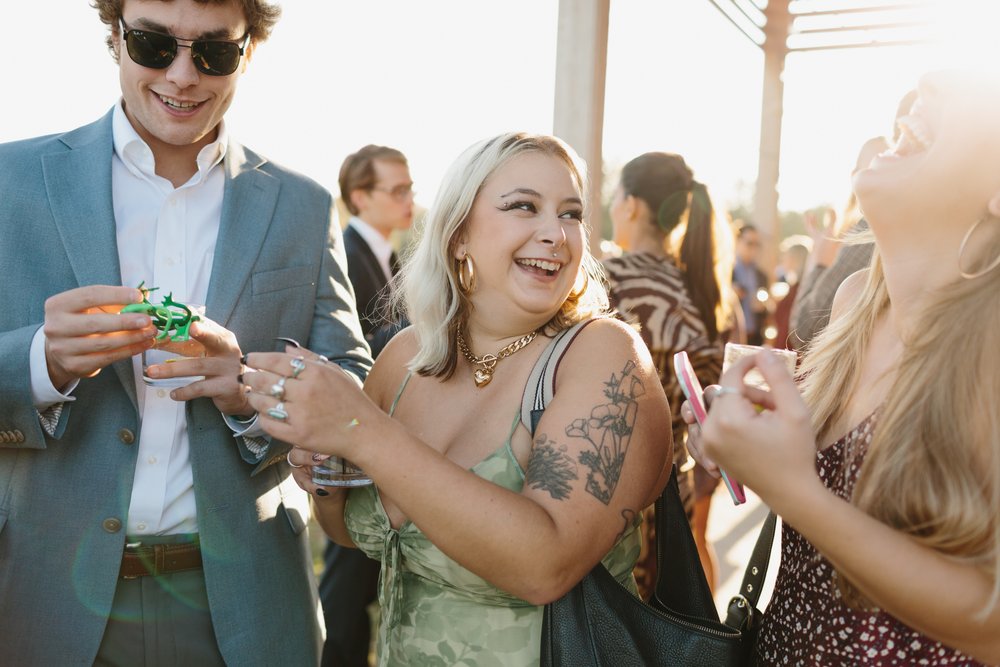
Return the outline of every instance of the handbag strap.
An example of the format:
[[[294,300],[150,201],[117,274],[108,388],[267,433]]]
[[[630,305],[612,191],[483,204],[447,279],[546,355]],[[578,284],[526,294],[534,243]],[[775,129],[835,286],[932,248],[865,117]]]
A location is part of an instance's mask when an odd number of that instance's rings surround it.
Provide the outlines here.
[[[554,394],[555,380],[559,364],[568,347],[583,328],[597,318],[584,320],[571,327],[560,332],[555,336],[541,355],[530,373],[524,389],[521,407],[521,421],[533,437],[542,414]]]
[[[661,605],[688,616],[718,621],[719,617],[700,560],[681,500],[674,466],[673,472],[656,503],[656,542],[658,567],[655,596]],[[533,436],[543,412],[554,395],[555,380],[559,364],[568,347],[585,326],[595,320],[589,319],[557,334],[543,353],[529,375],[522,398],[521,421]]]
[[[743,577],[738,595],[746,599],[752,607],[756,607],[762,591],[769,565],[771,552],[776,528],[776,516],[773,512],[769,512],[762,526]]]

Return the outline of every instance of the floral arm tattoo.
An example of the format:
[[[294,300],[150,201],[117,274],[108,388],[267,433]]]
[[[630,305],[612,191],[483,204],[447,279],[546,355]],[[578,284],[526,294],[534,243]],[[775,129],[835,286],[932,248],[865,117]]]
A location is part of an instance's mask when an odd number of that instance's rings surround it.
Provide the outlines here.
[[[525,482],[530,488],[544,490],[555,500],[565,500],[569,495],[571,489],[570,482],[577,479],[577,466],[566,452],[566,446],[559,446],[545,435],[541,434],[536,439],[525,475]]]
[[[567,436],[587,440],[591,448],[580,453],[578,460],[589,469],[586,486],[588,492],[607,506],[610,502],[618,483],[637,416],[638,398],[646,392],[641,380],[633,374],[637,364],[630,360],[625,365],[620,375],[612,374],[610,380],[606,381],[604,393],[609,402],[593,407],[589,418],[576,419],[565,430]]]

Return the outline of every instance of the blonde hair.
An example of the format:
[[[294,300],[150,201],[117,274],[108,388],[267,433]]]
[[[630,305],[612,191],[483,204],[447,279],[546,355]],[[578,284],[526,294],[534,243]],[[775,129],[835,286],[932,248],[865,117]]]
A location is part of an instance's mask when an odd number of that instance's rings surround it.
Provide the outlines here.
[[[413,252],[407,258],[398,278],[400,286],[394,296],[396,310],[404,312],[413,326],[419,341],[419,350],[407,366],[416,373],[448,379],[454,371],[457,361],[456,333],[465,326],[471,307],[469,300],[459,287],[458,266],[454,254],[471,209],[482,186],[493,173],[516,156],[535,151],[564,161],[580,193],[586,193],[586,166],[573,150],[557,137],[519,133],[502,134],[475,144],[464,151],[447,171],[434,202],[416,230]],[[602,268],[589,250],[589,226],[585,225],[583,255],[576,283],[559,311],[544,327],[551,333],[571,326],[582,319],[608,313],[606,282]]]
[[[1000,270],[976,279],[958,281],[930,295],[906,339],[889,395],[879,410],[878,421],[853,494],[852,503],[876,519],[912,537],[917,542],[956,559],[979,566],[994,581],[984,616],[1000,601],[1000,345]],[[890,304],[881,263],[877,249],[862,294],[845,315],[829,325],[811,344],[801,369],[803,396],[812,409],[814,431],[820,440],[833,435],[830,430],[844,414],[844,397],[857,389],[859,367],[877,321]],[[837,579],[848,601],[865,602],[852,584],[841,575]],[[1000,253],[1000,233],[983,255],[991,258]]]

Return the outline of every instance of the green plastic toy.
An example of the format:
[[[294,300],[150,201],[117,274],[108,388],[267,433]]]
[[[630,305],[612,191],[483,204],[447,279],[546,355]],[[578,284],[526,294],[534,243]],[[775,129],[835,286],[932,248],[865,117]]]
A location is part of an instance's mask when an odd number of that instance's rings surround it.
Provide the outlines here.
[[[156,336],[156,340],[164,340],[169,337],[172,342],[184,342],[190,340],[189,330],[192,322],[199,321],[200,317],[192,312],[188,305],[172,300],[172,292],[162,299],[160,305],[155,305],[149,301],[150,294],[160,288],[146,288],[143,280],[137,287],[142,294],[143,302],[126,305],[121,312],[125,313],[137,312],[149,315],[154,326],[160,333]]]

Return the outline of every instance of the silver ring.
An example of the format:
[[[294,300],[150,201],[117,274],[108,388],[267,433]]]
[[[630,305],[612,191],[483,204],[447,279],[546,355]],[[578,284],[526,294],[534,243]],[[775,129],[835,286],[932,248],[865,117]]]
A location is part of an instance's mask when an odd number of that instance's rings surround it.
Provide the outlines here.
[[[283,402],[280,402],[272,408],[268,409],[267,412],[268,416],[275,420],[282,421],[287,421],[288,415]]]
[[[291,450],[289,450],[286,455],[286,460],[289,466],[293,468],[301,468],[304,466],[301,464],[295,464],[290,460],[290,456]]]
[[[298,377],[299,374],[306,368],[306,364],[303,356],[293,358],[290,362],[290,364],[293,370],[291,376],[293,379]]]
[[[272,385],[269,392],[272,397],[276,398],[280,401],[284,400],[285,392],[285,383],[288,377],[282,376],[278,381],[278,382]]]
[[[739,389],[731,387],[721,386],[716,390],[716,397],[727,394],[742,396],[742,393]]]

